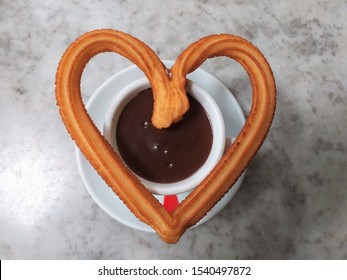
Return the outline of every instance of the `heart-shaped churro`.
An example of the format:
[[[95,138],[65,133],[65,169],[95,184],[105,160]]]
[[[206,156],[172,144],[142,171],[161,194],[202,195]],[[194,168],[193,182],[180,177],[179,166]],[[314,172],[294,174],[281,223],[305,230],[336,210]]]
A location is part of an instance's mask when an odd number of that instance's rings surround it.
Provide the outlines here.
[[[68,131],[81,151],[98,173],[134,214],[138,218],[152,227],[165,242],[172,243],[177,242],[186,229],[195,224],[215,205],[232,186],[245,169],[261,145],[267,134],[273,119],[275,109],[276,95],[275,83],[270,66],[261,52],[253,45],[241,37],[225,34],[208,36],[192,44],[182,52],[171,69],[167,69],[154,52],[143,42],[127,34],[113,30],[97,30],[85,34],[72,43],[63,56],[59,64],[56,76],[56,97],[62,119]],[[80,83],[83,70],[88,61],[94,56],[103,52],[115,52],[127,58],[138,66],[145,74],[149,80],[152,87],[154,100],[154,108],[152,122],[157,128],[165,128],[178,121],[189,108],[186,92],[186,75],[200,66],[206,59],[220,56],[224,56],[234,59],[243,66],[249,75],[253,91],[251,110],[243,128],[231,146],[217,165],[201,184],[196,187],[170,214],[163,206],[125,165],[119,156],[101,134],[92,121],[85,108],[81,96]]]

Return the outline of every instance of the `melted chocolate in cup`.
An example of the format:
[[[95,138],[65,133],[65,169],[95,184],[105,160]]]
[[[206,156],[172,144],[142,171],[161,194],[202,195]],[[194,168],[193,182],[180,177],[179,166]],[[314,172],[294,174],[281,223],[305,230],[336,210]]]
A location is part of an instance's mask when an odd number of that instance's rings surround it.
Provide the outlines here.
[[[116,131],[117,146],[120,154],[127,166],[137,175],[147,180],[158,183],[173,183],[186,179],[197,171],[205,162],[209,156],[211,150],[213,139],[211,124],[205,110],[198,101],[188,94],[190,104],[190,108],[181,121],[164,129],[158,129],[151,125],[151,120],[153,109],[153,97],[151,88],[138,93],[124,108],[119,118]]]

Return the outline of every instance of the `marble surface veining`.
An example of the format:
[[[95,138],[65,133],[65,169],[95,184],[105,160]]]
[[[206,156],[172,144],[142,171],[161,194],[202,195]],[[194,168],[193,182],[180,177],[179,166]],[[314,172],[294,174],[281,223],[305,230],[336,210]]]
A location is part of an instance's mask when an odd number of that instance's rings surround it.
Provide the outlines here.
[[[0,7],[0,226],[0,259],[258,259],[347,259],[347,55],[347,4],[346,0],[328,1],[227,1],[187,0],[169,1],[154,0],[142,1],[107,1],[0,0]],[[229,33],[241,35],[258,46],[269,60],[276,79],[278,95],[277,110],[274,122],[266,141],[250,165],[241,189],[224,210],[206,224],[188,231],[176,245],[166,245],[156,235],[133,230],[112,219],[97,206],[84,187],[76,167],[74,146],[59,116],[54,94],[54,81],[57,64],[66,47],[79,35],[96,28],[113,28],[127,32],[146,42],[164,59],[175,59],[186,46],[204,36],[216,33]],[[251,101],[251,90],[247,75],[238,64],[227,59],[220,58],[205,62],[202,68],[212,73],[232,91],[247,116]],[[127,60],[114,54],[101,54],[88,64],[82,79],[83,98],[87,101],[99,85],[107,78],[130,64]]]

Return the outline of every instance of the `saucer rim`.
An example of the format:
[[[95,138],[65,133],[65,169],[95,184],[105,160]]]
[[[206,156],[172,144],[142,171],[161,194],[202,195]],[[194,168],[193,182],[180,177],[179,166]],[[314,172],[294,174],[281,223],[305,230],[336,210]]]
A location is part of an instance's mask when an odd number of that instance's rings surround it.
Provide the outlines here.
[[[82,164],[87,164],[90,166],[89,162],[85,158],[76,145],[75,152],[78,170],[83,183],[89,194],[96,203],[101,209],[115,220],[131,228],[146,232],[154,232],[154,230],[148,225],[142,222],[136,218],[133,222],[130,222],[117,213],[115,213],[105,205],[105,202],[97,196],[93,186],[89,182],[88,176],[99,176],[94,169],[92,175],[87,175]],[[114,74],[105,80],[96,90],[92,96],[91,96],[86,104],[86,108],[88,113],[98,99],[100,94],[111,84],[116,82],[118,78],[122,78],[128,74],[128,80],[130,75],[132,81],[145,76],[136,65],[132,65],[125,68]],[[221,211],[233,198],[235,196],[241,185],[246,171],[241,174],[239,178],[232,187],[214,207],[194,226],[192,228],[203,224],[211,219]],[[200,81],[196,81],[200,75],[207,77],[211,83],[216,83],[231,95],[228,97],[231,99],[237,113],[241,120],[243,126],[245,122],[245,117],[239,104],[236,99],[228,89],[216,78],[205,70],[199,68],[186,77],[193,80],[202,87],[204,88]],[[163,63],[168,67],[173,65],[174,61],[168,60],[163,60]],[[188,191],[179,195],[182,201],[191,191]],[[154,195],[157,199],[162,201],[164,196],[158,195]],[[131,212],[124,204],[120,204],[127,211]],[[123,202],[115,195],[115,201]],[[100,177],[101,183],[108,187],[101,178]],[[108,188],[109,192],[113,194],[112,190]]]

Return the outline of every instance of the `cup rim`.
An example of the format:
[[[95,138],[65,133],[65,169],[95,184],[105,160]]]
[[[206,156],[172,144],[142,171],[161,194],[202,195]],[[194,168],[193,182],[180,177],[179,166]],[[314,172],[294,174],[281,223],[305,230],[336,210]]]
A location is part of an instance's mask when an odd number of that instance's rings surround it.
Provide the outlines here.
[[[202,105],[206,112],[210,121],[213,137],[212,146],[208,157],[202,166],[190,176],[188,178],[172,183],[159,183],[150,181],[134,173],[142,183],[151,193],[159,195],[174,195],[186,192],[191,190],[198,186],[213,169],[222,157],[225,146],[225,126],[223,117],[218,105],[210,95],[201,87],[196,83],[188,79],[186,87],[188,92]],[[116,136],[117,122],[121,113],[128,102],[136,96],[140,92],[151,87],[150,83],[146,77],[136,80],[124,87],[114,98],[106,113],[103,129],[103,135],[120,157],[122,159],[117,146]]]

